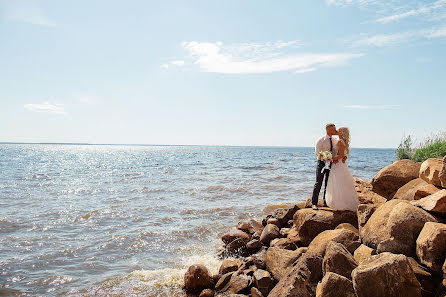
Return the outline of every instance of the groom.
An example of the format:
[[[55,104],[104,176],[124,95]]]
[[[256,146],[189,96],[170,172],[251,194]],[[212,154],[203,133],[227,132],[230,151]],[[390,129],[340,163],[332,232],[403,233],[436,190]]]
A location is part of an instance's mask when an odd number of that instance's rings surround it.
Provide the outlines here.
[[[312,200],[312,209],[317,210],[318,199],[322,184],[325,177],[325,184],[323,200],[324,200],[324,207],[327,206],[325,198],[327,182],[329,177],[330,170],[328,169],[322,170],[325,166],[325,162],[318,159],[316,170],[316,180],[313,191]],[[316,143],[315,150],[316,155],[322,151],[330,151],[334,158],[334,152],[333,148],[337,141],[332,136],[337,134],[336,126],[332,123],[328,123],[326,126],[326,135],[318,139]],[[343,163],[347,159],[344,156]],[[331,169],[331,163],[330,166]]]

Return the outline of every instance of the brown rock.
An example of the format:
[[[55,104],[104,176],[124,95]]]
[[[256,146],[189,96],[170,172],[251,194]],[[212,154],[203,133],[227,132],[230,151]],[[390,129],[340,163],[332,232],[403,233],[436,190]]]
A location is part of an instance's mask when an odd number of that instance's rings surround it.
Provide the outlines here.
[[[418,190],[423,187],[429,184],[421,178],[417,178],[417,179],[412,180],[400,188],[398,190],[393,197],[393,199],[409,200],[415,200],[415,195]]]
[[[218,291],[222,290],[228,283],[232,276],[235,272],[230,272],[221,276],[217,282],[215,286],[215,290]]]
[[[267,221],[267,224],[271,224],[276,225],[279,229],[281,226],[281,225],[278,219],[271,217],[273,218],[269,218]]]
[[[442,159],[430,158],[423,162],[421,165],[419,173],[420,178],[424,180],[428,183],[437,186],[441,187],[442,185],[440,179],[440,171],[441,173],[443,167],[443,163]]]
[[[412,268],[406,256],[400,254],[397,255],[386,252],[381,254],[370,257],[362,262],[352,273],[353,283],[357,297],[374,297],[378,296],[383,297],[421,297],[421,286],[415,276]]]
[[[273,224],[267,224],[263,230],[261,235],[260,238],[260,242],[261,242],[266,245],[270,245],[269,244],[271,240],[276,238],[279,237],[279,227]]]
[[[287,237],[291,229],[292,228],[288,228],[284,227],[285,228],[281,228],[279,232],[281,237]],[[295,222],[293,221],[292,221],[293,223]]]
[[[249,222],[244,221],[237,223],[237,229],[247,233],[249,233]]]
[[[443,189],[433,194],[423,198],[419,200],[413,201],[411,203],[416,206],[420,207],[430,212],[442,213],[445,214],[446,212],[446,189]]]
[[[261,248],[262,247],[262,243],[257,239],[253,239],[246,244],[246,248],[251,251],[255,251]]]
[[[304,208],[311,208],[312,206],[312,197],[308,197],[305,202],[305,206]],[[318,205],[318,207],[322,207],[324,206],[324,202],[323,199],[318,199],[317,207]],[[302,209],[303,209],[303,208],[299,208]]]
[[[221,275],[228,273],[228,272],[237,271],[242,261],[238,260],[225,259],[222,263],[219,270],[219,274],[223,274]]]
[[[231,256],[234,255],[247,256],[248,254],[248,252],[246,246],[246,241],[245,239],[237,238],[225,246],[227,254],[227,255]]]
[[[247,261],[248,264],[249,262],[249,265],[253,265],[257,268],[260,269],[264,269],[266,268],[265,259],[264,260],[266,252],[265,250],[265,253],[261,253],[255,254],[249,257]]]
[[[288,221],[293,219],[293,216],[295,212],[299,209],[299,206],[297,205],[292,205],[292,206],[284,208],[280,208],[275,210],[271,216],[279,221],[279,227],[284,227],[288,225]]]
[[[282,249],[275,247],[270,247],[267,251],[264,257],[265,262],[267,270],[271,272],[272,276],[279,281],[286,273],[288,269],[292,266],[294,262],[298,259],[306,252],[306,248],[300,248],[294,251]]]
[[[436,193],[437,192],[441,189],[431,184],[426,184],[426,185],[418,189],[415,194],[414,199],[414,200],[418,200],[420,199]]]
[[[436,289],[437,285],[434,279],[431,274],[427,270],[427,269],[417,262],[414,258],[408,257],[409,262],[411,266],[418,281],[420,282],[421,286],[421,293],[423,297],[433,297],[435,294]]]
[[[446,286],[446,259],[442,267],[443,275],[443,281],[442,283],[445,288]]]
[[[327,244],[327,246],[325,255],[323,259],[322,270],[323,268],[324,275],[329,272],[332,272],[345,277],[351,280],[351,273],[358,265],[354,258],[342,244],[332,241]]]
[[[250,290],[248,288],[252,281],[251,277],[243,274],[238,274],[235,272],[233,272],[230,277],[226,284],[223,287],[219,286],[220,289],[216,291],[219,294],[226,295],[244,293],[244,292],[248,292]],[[222,278],[226,276],[224,274],[224,276]],[[217,286],[216,284],[216,288],[217,290]]]
[[[369,257],[373,255],[376,255],[376,250],[374,250],[371,248],[363,244],[362,244],[355,250],[354,254],[354,258],[358,264],[359,264]]]
[[[318,282],[322,277],[322,272],[321,268],[322,264],[322,258],[317,255],[305,253],[287,272],[281,279],[277,285],[273,288],[268,297],[293,297],[297,296],[302,297],[310,297],[315,296],[316,286]]]
[[[251,238],[254,239],[255,239],[259,240],[262,232],[263,232],[263,228],[260,232],[260,230],[258,231],[256,231],[253,233]]]
[[[317,286],[316,293],[316,297],[356,297],[353,287],[352,281],[340,275],[331,272],[327,272],[324,276],[321,282]]]
[[[258,220],[250,219],[248,223],[248,230],[249,234],[253,234],[257,231],[259,231],[261,234],[261,230],[262,232],[264,227],[261,222],[257,221]]]
[[[387,251],[398,254],[400,253],[409,256],[415,256],[415,243],[418,236],[425,223],[431,221],[437,221],[433,216],[419,208],[412,206],[407,200],[398,200],[394,199],[381,206],[375,211],[366,224],[361,230],[361,237],[364,244],[374,249],[379,253]]]
[[[325,254],[326,248],[330,241],[334,241],[340,243],[345,246],[350,253],[354,253],[354,252],[361,244],[359,236],[355,233],[349,230],[343,229],[339,229],[335,230],[327,230],[319,234],[311,243],[308,248],[307,253],[315,254],[323,258]]]
[[[441,187],[446,188],[446,156],[444,156],[442,160],[443,164],[442,169],[439,175],[440,180],[441,184]]]
[[[377,205],[385,203],[387,199],[376,193],[372,191],[372,187],[371,183],[362,180],[358,178],[354,178],[355,182],[355,186],[360,204],[372,204]]]
[[[284,249],[293,250],[294,250],[297,248],[293,241],[288,238],[277,238],[273,240],[272,240],[270,244],[271,247],[276,247]]]
[[[355,212],[347,211],[335,211],[328,209],[321,209],[317,210],[309,209],[301,209],[296,212],[294,216],[294,220],[296,227],[295,229],[301,245],[308,246],[313,239],[320,233],[326,230],[333,229],[341,223],[349,223],[357,227],[357,217]]]
[[[419,177],[420,163],[416,163],[410,160],[399,160],[381,169],[374,177],[371,182],[373,191],[387,199],[392,199],[393,195],[397,192],[397,190],[410,181]]]
[[[356,227],[349,223],[342,223],[338,225],[335,229],[346,229],[351,231],[359,235],[359,231]]]
[[[361,232],[361,228],[366,224],[369,219],[378,207],[379,206],[367,204],[360,204],[357,209],[358,225],[359,232]]]
[[[255,285],[264,296],[267,296],[274,286],[274,280],[271,276],[271,275],[268,271],[260,269],[259,269],[254,272],[254,273],[253,277]]]
[[[214,291],[210,289],[205,289],[200,293],[199,297],[214,297]]]
[[[213,284],[212,279],[207,268],[203,265],[199,264],[194,264],[189,267],[184,276],[184,283],[186,290],[194,291],[197,290],[201,291],[203,289],[212,288]]]
[[[251,293],[251,297],[264,297],[263,295],[257,288],[253,287],[252,286],[250,293]]]
[[[236,239],[240,239],[246,243],[251,239],[247,233],[240,230],[232,230],[223,234],[221,238],[224,243],[226,244],[230,243]]]
[[[418,237],[416,241],[416,253],[420,262],[428,267],[432,270],[436,272],[441,272],[443,263],[446,256],[446,224],[430,222],[427,222],[424,226]]]

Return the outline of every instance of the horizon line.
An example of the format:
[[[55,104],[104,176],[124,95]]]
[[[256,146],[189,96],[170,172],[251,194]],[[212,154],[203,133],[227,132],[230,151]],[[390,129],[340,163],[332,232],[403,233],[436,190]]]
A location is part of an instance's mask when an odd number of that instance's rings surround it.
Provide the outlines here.
[[[313,148],[313,146],[301,146],[279,145],[228,145],[206,144],[145,144],[123,143],[98,143],[78,142],[80,143],[74,142],[7,142],[9,141],[3,142],[0,141],[0,144],[32,144],[47,145],[51,144],[56,145],[70,145],[101,146],[111,145],[112,146],[198,146],[221,147],[260,147],[283,148]],[[354,149],[397,149],[390,147],[351,147]]]

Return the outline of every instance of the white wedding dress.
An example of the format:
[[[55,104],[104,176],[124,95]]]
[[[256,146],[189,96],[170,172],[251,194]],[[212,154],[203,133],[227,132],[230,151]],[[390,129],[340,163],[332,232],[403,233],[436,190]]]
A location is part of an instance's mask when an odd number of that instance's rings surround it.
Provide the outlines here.
[[[356,212],[359,202],[357,194],[354,183],[354,179],[349,170],[347,163],[343,163],[341,159],[335,164],[333,163],[330,171],[327,185],[326,198],[326,202],[329,207],[334,210],[348,210]],[[337,152],[337,146],[335,146],[334,151]]]

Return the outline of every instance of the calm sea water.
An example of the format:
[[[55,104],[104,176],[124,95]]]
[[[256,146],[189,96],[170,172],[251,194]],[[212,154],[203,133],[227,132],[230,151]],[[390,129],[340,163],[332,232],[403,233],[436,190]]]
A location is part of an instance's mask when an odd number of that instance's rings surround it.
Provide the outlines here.
[[[216,257],[215,249],[219,244],[219,234],[244,218],[261,218],[263,209],[268,205],[303,201],[310,195],[314,180],[315,163],[313,148],[183,146],[135,146],[3,144],[0,149],[0,295],[28,296],[181,296],[182,275],[189,264],[204,263],[215,273],[220,262]],[[353,175],[368,180],[381,168],[395,159],[394,149],[352,149],[349,164]]]

